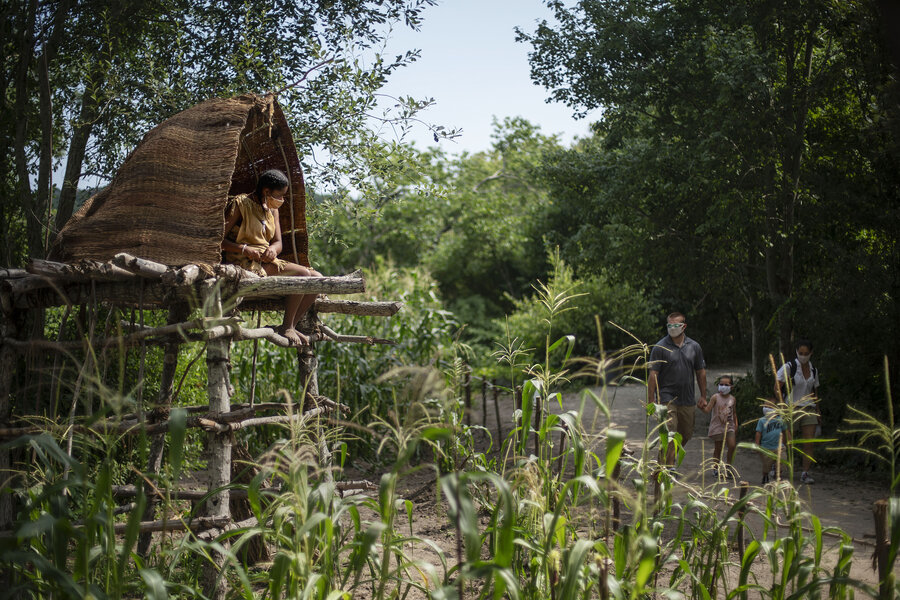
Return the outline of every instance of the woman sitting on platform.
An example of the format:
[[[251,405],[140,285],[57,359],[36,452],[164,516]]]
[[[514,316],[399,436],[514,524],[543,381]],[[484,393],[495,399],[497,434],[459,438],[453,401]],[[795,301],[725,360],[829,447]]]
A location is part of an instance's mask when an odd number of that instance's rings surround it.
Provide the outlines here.
[[[294,276],[322,276],[313,269],[276,258],[282,250],[282,239],[277,209],[283,204],[289,181],[284,173],[273,169],[265,172],[260,176],[254,193],[241,195],[235,198],[225,224],[226,239],[222,241],[222,248],[225,253],[225,260],[262,276],[271,275]],[[296,329],[297,322],[315,302],[316,294],[292,295],[286,298],[284,320],[278,331],[294,345],[309,344],[308,338]],[[238,228],[234,241],[228,238],[234,227]]]

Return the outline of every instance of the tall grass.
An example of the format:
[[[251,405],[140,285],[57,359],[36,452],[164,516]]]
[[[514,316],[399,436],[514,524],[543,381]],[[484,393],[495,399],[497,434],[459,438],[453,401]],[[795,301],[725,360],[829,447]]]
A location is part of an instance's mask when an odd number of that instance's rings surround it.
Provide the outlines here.
[[[491,441],[488,451],[475,442],[480,428],[467,426],[461,390],[463,349],[449,345],[429,368],[397,364],[380,380],[364,425],[369,452],[383,468],[371,476],[377,490],[342,492],[325,471],[320,448],[340,446],[347,437],[340,423],[304,418],[276,428],[252,464],[256,474],[248,484],[231,484],[246,495],[253,519],[210,537],[184,532],[156,536],[150,556],[136,556],[137,525],[147,500],[140,493],[129,511],[118,513],[112,486],[124,440],[99,432],[75,434],[77,460],[49,435],[23,437],[7,446],[32,460],[16,491],[21,507],[13,534],[0,540],[0,560],[10,570],[12,585],[2,596],[40,598],[202,597],[200,582],[214,552],[226,556],[222,577],[234,598],[493,598],[570,600],[589,598],[850,598],[877,592],[849,575],[857,550],[848,533],[822,524],[787,481],[752,489],[740,499],[720,481],[707,488],[689,486],[663,467],[659,459],[670,440],[662,408],[642,400],[645,436],[627,448],[625,432],[614,423],[609,365],[625,364],[628,385],[645,386],[649,346],[638,339],[619,351],[595,358],[573,362],[571,337],[553,333],[557,317],[578,297],[551,284],[538,286],[546,330],[538,362],[528,363],[524,346],[511,330],[494,358],[509,371],[510,392],[522,381],[522,409],[513,413],[507,439]],[[194,510],[171,494],[185,460],[183,421],[171,431],[167,471],[145,475],[163,494],[160,513],[190,519]],[[429,538],[416,523],[417,503],[438,502],[451,539]],[[897,433],[892,422],[878,429],[861,417],[856,430],[881,441],[895,467]],[[403,497],[403,480],[415,471],[434,477],[434,496],[424,500]],[[590,383],[573,410],[563,403],[563,385],[580,378]],[[254,564],[245,550],[261,540],[270,551],[270,562]],[[900,542],[900,510],[892,504],[892,565]],[[787,408],[778,407],[789,422],[797,417]],[[741,551],[735,546],[739,530],[745,542]]]

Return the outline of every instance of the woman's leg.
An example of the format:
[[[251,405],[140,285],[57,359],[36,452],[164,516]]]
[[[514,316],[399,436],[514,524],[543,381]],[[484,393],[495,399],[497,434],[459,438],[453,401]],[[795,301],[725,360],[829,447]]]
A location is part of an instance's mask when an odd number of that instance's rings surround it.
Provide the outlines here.
[[[297,330],[296,325],[300,318],[310,308],[317,298],[317,294],[307,294],[303,295],[292,295],[285,298],[285,310],[281,333],[296,345],[309,344],[308,337]],[[264,268],[269,275],[291,276],[322,276],[319,272],[297,264],[288,262],[280,272],[273,264],[263,264]]]
[[[811,467],[811,463],[813,454],[813,443],[803,443],[802,446],[803,455],[802,460],[802,471],[808,472]],[[801,434],[801,438],[805,440],[815,438],[816,423],[813,424],[801,425],[800,430]]]

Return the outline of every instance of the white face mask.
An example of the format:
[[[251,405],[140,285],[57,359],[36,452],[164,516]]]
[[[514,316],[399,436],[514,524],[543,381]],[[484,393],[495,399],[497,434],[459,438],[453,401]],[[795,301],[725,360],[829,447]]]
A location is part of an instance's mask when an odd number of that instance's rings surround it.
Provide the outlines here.
[[[275,198],[271,196],[266,196],[266,202],[268,209],[277,209],[284,204],[284,198]]]
[[[798,352],[797,357],[797,358],[800,364],[807,364],[810,360],[811,356],[809,355],[800,355]]]
[[[685,324],[681,323],[671,323],[667,325],[667,330],[670,337],[675,338],[679,337],[683,332],[685,328]]]
[[[719,386],[718,384],[718,392],[724,395],[728,395],[732,389],[730,385],[720,384]]]

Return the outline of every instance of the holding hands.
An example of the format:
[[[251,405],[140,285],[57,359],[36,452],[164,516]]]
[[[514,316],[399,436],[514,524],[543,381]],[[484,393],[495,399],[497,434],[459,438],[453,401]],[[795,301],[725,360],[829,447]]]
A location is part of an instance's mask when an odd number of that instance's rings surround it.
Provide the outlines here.
[[[277,253],[273,246],[269,246],[261,255],[261,262],[271,263],[276,259]]]
[[[270,246],[263,251],[254,248],[243,243],[240,248],[241,254],[256,262],[267,263],[274,262],[277,256],[276,249]]]

